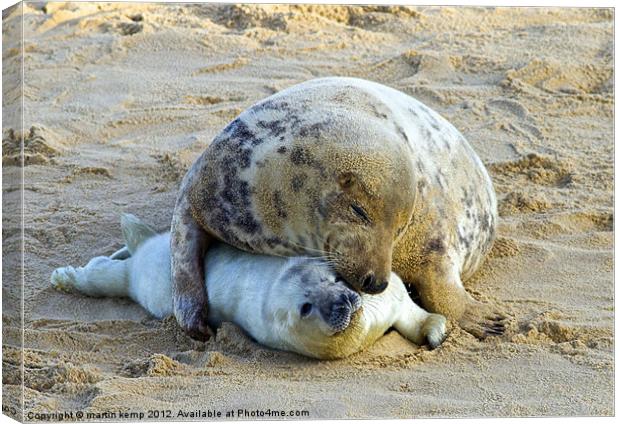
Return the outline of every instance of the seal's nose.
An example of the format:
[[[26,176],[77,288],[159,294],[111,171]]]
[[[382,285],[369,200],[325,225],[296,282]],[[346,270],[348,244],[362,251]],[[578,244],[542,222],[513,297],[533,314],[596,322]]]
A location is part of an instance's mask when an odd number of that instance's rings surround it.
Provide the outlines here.
[[[363,277],[361,284],[361,288],[362,292],[370,294],[377,294],[383,292],[387,288],[388,282],[384,281],[377,282],[376,278],[374,273],[370,273]]]
[[[374,273],[370,273],[365,275],[362,279],[360,286],[363,292],[368,292],[368,289],[372,287],[375,283],[376,279]]]

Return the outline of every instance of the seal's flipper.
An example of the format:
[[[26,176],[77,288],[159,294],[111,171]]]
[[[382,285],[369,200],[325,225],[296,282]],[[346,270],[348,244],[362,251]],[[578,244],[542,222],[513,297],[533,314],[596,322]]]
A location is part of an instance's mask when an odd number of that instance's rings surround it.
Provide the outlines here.
[[[121,216],[121,228],[124,240],[131,255],[135,253],[137,249],[143,242],[156,235],[158,233],[149,226],[141,221],[135,216],[131,214],[123,213]]]

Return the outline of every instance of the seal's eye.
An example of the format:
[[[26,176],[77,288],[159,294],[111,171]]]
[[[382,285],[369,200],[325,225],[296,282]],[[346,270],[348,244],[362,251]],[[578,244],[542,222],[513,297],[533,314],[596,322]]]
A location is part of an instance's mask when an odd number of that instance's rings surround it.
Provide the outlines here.
[[[300,309],[300,313],[301,317],[307,317],[310,313],[312,310],[312,304],[308,303],[304,303],[301,307]]]
[[[351,208],[355,214],[356,215],[370,225],[371,221],[366,212],[361,206],[355,204],[351,204]]]

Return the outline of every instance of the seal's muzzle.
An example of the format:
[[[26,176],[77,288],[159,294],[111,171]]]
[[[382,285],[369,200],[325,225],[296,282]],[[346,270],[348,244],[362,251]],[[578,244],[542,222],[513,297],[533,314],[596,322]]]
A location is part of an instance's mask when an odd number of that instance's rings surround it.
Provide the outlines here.
[[[352,315],[361,307],[361,298],[359,294],[347,288],[340,295],[337,299],[325,308],[321,308],[321,315],[324,320],[335,333],[345,330],[348,326],[350,324]]]

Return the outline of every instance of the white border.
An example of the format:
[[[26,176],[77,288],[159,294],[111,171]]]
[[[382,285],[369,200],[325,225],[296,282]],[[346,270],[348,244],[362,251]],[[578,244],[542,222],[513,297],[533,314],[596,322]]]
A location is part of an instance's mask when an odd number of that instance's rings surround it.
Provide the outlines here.
[[[295,1],[288,0],[274,1],[258,1],[254,0],[238,1],[205,1],[155,0],[149,1],[125,0],[119,2],[134,3],[276,3],[286,4],[304,3],[327,4],[376,4],[433,5],[466,6],[534,7],[602,7],[615,8],[615,1],[611,0],[544,0],[540,1],[530,0],[497,0],[493,1],[481,0],[459,0],[451,1],[437,0],[429,1],[409,0],[405,1],[399,0],[388,1],[384,0],[370,0],[366,1],[354,0],[345,2],[332,0]],[[458,420],[459,423],[470,424],[478,423],[483,420],[485,424],[517,424],[529,422],[533,418],[496,418],[474,419],[455,418],[456,419],[409,419],[397,420],[405,424],[422,423],[445,424]],[[616,421],[613,417],[564,417],[560,418],[536,418],[537,422],[541,420],[546,423],[569,424],[580,423],[586,420],[599,423],[611,423]],[[294,421],[300,423],[325,423],[329,422],[348,423],[381,423],[395,420],[330,420]],[[616,201],[620,190],[615,184],[615,174],[619,161],[617,153],[614,148],[614,212],[616,208]],[[617,66],[617,38],[614,31],[614,89],[617,85],[618,81]],[[618,137],[615,131],[617,119],[617,109],[614,105],[614,146],[618,146]],[[0,6],[2,10],[17,3],[16,1],[6,0],[0,0]],[[615,263],[615,247],[620,239],[619,235],[614,231],[614,265]],[[282,421],[243,421],[250,423],[279,423]],[[0,422],[16,422],[2,414]],[[619,310],[619,301],[614,295],[615,311]],[[618,390],[614,391],[615,406],[618,405]],[[618,352],[615,347],[614,366],[617,362]],[[618,374],[614,373],[616,388],[618,381]],[[2,92],[2,84],[0,78],[0,96]],[[171,423],[188,423],[184,422],[167,421]],[[616,279],[616,273],[614,268],[614,284]],[[3,180],[0,173],[0,185]],[[0,208],[0,222],[2,212]],[[0,201],[3,196],[0,192]],[[614,16],[614,29],[616,21]],[[0,403],[2,395],[0,390]],[[2,119],[0,113],[0,124]],[[0,273],[2,268],[0,262]],[[0,345],[0,356],[2,351]]]

